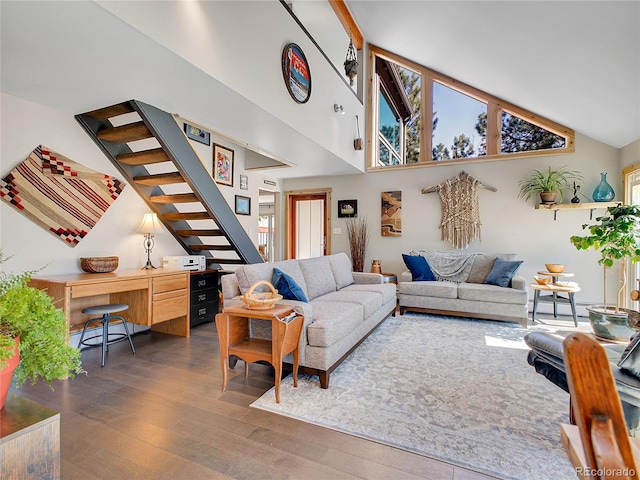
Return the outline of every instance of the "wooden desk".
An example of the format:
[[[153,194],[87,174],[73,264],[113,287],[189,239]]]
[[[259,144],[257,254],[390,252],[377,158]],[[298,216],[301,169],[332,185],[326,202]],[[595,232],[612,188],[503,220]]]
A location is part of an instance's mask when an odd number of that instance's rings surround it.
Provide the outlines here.
[[[129,308],[125,313],[125,319],[129,322],[141,325],[150,326],[153,331],[188,337],[190,333],[189,312],[190,272],[186,270],[168,270],[160,268],[152,270],[126,270],[107,273],[83,273],[44,277],[33,277],[29,286],[45,290],[65,313],[69,332],[73,333],[81,330],[84,324],[90,318],[81,311],[87,307],[101,304],[118,303],[128,304]]]
[[[248,373],[248,362],[266,361],[275,368],[275,390],[276,402],[280,404],[280,385],[283,359],[287,354],[292,353],[294,358],[293,377],[293,383],[296,388],[299,363],[299,340],[305,318],[300,314],[292,321],[288,323],[278,320],[293,312],[293,307],[285,305],[276,304],[273,308],[262,310],[252,310],[239,305],[226,308],[216,316],[216,325],[218,333],[220,346],[220,356],[223,380],[222,391],[225,391],[227,382],[227,368],[226,363],[229,355],[234,355],[242,359],[245,363],[245,377]],[[249,319],[254,319],[271,321],[272,327],[272,340],[254,338],[250,337]]]
[[[60,479],[60,414],[31,400],[10,392],[4,408],[0,412],[0,478],[29,480]]]

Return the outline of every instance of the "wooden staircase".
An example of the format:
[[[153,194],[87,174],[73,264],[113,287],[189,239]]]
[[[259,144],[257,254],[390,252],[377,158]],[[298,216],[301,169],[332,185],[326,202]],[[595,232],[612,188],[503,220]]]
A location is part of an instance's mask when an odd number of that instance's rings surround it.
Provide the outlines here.
[[[78,115],[74,117],[112,162],[189,254],[205,255],[208,267],[224,269],[226,265],[262,263],[263,259],[192,147],[172,115],[150,105],[134,100]]]

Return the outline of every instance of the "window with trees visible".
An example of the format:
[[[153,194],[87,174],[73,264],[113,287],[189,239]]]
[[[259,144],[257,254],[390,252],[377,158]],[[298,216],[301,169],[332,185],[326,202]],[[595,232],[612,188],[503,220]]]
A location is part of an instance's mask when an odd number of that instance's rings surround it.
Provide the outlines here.
[[[574,151],[574,131],[432,70],[370,45],[370,57],[374,82],[371,89],[370,102],[372,111],[370,128],[375,140],[371,163],[373,168],[420,164],[429,164],[528,156],[552,153],[570,153]],[[431,125],[431,132],[425,131],[422,125]]]

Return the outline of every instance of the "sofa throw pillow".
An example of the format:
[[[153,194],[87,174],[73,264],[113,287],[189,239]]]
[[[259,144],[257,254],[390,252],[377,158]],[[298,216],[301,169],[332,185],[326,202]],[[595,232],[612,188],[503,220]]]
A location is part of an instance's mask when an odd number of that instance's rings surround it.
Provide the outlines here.
[[[437,279],[433,273],[428,263],[424,257],[420,255],[412,255],[402,254],[404,262],[411,273],[413,281],[436,281]]]
[[[486,279],[484,283],[504,287],[509,287],[511,284],[511,280],[520,267],[523,261],[508,261],[498,257],[495,260],[493,267]]]
[[[271,283],[285,299],[294,300],[298,300],[304,302],[309,302],[303,290],[292,277],[283,272],[277,268],[273,268],[273,274]]]
[[[638,378],[640,378],[640,334],[636,334],[631,337],[630,342],[622,354],[620,359],[617,364],[617,366]]]

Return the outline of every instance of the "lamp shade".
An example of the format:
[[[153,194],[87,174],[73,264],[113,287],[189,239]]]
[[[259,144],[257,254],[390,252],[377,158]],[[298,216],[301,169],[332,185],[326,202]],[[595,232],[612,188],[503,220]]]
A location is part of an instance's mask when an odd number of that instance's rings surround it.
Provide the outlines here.
[[[158,218],[156,214],[151,212],[147,212],[149,213],[145,213],[142,221],[136,231],[147,234],[148,233],[153,234],[161,232],[161,226]]]

